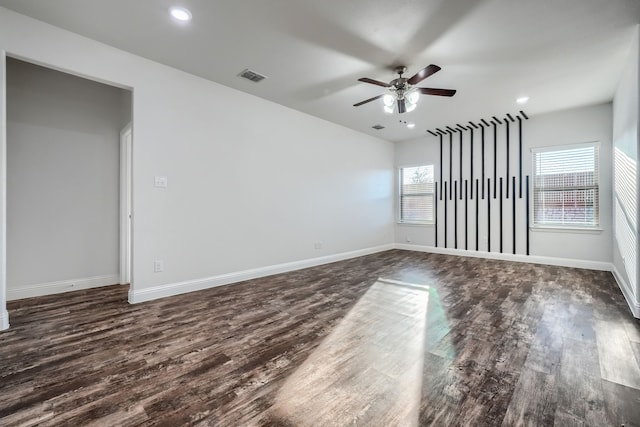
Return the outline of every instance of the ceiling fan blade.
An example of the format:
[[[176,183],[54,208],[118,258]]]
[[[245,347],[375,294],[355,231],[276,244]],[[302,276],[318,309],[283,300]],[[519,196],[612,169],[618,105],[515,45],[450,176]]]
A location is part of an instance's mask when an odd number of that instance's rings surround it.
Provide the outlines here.
[[[426,88],[417,88],[421,94],[430,95],[443,96],[450,97],[456,94],[456,90],[448,89]]]
[[[382,94],[365,100],[357,103],[353,105],[355,107],[360,106],[380,98],[384,96],[384,94]]]
[[[398,113],[401,114],[406,112],[406,108],[405,101],[404,99],[398,99]]]
[[[437,72],[441,69],[438,65],[431,64],[418,72],[413,76],[406,81],[411,85],[414,85]]]
[[[390,84],[364,77],[357,80],[359,81],[376,85],[384,87],[388,87],[392,86]]]

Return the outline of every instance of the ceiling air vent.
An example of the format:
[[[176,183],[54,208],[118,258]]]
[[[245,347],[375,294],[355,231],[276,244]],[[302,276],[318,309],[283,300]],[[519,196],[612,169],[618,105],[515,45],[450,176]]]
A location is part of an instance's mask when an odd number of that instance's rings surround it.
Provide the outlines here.
[[[247,69],[246,69],[237,75],[243,78],[247,79],[253,82],[259,82],[265,79],[267,77],[251,70]]]
[[[379,124],[375,124],[377,125],[372,126],[373,129],[380,130],[385,128],[385,127]]]

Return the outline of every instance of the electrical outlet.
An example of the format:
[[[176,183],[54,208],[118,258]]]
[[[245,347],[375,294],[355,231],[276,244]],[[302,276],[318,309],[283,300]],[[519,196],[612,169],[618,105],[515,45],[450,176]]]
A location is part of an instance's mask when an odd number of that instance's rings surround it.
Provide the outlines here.
[[[409,243],[411,243],[412,242],[411,237],[407,236],[406,238],[406,242]]]
[[[321,242],[317,242],[314,244],[314,248],[317,250],[319,250],[323,248],[323,243]]]
[[[161,260],[155,260],[154,263],[154,272],[158,273],[159,272],[163,272],[164,268],[164,262]]]

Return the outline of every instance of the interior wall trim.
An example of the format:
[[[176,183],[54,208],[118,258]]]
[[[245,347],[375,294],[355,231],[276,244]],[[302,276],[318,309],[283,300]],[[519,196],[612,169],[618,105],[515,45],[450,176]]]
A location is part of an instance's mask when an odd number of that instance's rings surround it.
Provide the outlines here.
[[[19,288],[7,289],[7,301],[61,293],[65,292],[98,287],[116,284],[119,284],[120,278],[119,274],[106,275],[66,280],[38,284],[23,286]]]
[[[8,313],[6,309],[2,309],[1,313],[0,314],[0,330],[5,330],[9,328],[9,320]]]
[[[520,262],[560,266],[605,271],[612,271],[612,264],[608,262],[592,261],[575,259],[528,255],[480,251],[470,250],[437,248],[432,246],[405,244],[396,244],[394,248],[398,249],[422,252],[436,253],[448,255],[462,256]]]
[[[634,293],[631,287],[617,268],[612,263],[612,273],[618,285],[621,290],[630,309],[635,318],[640,318],[640,301],[635,298]]]
[[[244,281],[258,278],[316,266],[349,259],[393,249],[395,244],[387,244],[378,246],[319,257],[245,270],[198,279],[161,285],[137,290],[129,290],[129,302],[133,304],[181,294]]]

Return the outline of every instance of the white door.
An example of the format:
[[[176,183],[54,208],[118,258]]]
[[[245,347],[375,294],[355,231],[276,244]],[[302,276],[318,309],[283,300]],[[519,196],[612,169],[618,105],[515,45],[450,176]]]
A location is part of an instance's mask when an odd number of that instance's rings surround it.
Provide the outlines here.
[[[131,253],[132,203],[132,127],[130,123],[122,130],[120,140],[120,284],[131,284]]]

